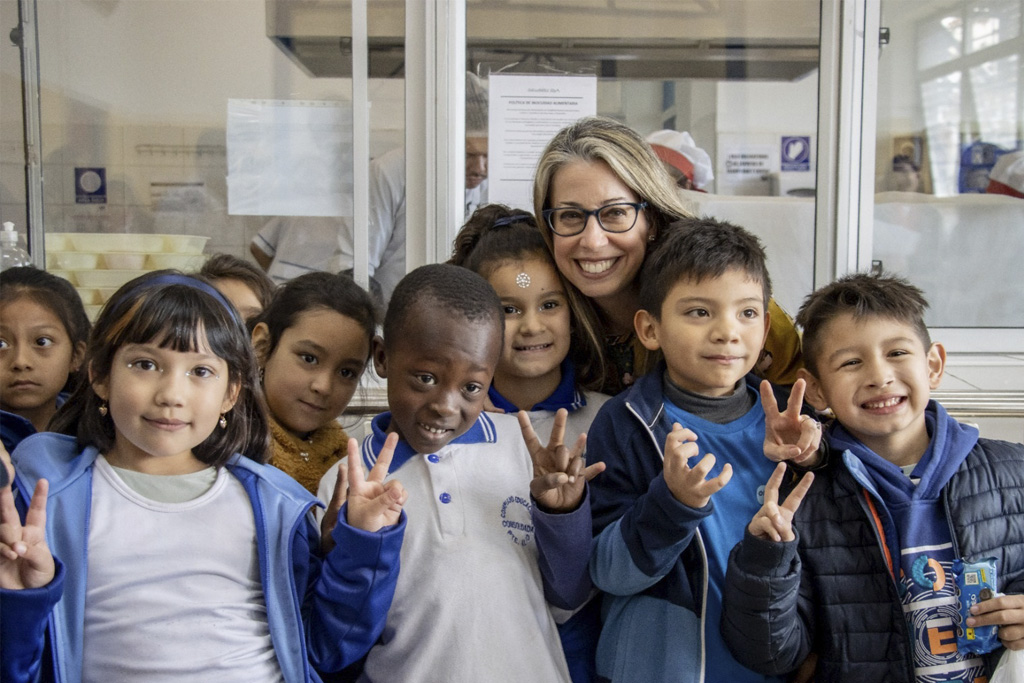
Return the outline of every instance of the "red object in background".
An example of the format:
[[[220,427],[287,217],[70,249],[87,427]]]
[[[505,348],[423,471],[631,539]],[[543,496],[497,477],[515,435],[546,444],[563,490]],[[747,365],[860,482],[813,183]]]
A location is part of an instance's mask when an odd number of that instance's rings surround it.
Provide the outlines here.
[[[1002,155],[997,161],[989,176],[989,182],[984,192],[991,194],[1001,194],[1024,199],[1024,151],[1018,151]]]

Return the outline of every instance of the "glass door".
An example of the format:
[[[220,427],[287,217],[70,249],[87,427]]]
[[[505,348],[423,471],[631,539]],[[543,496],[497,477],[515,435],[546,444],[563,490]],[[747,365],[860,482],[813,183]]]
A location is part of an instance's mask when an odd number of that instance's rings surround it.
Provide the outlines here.
[[[953,349],[969,351],[1020,351],[1024,343],[1024,300],[1021,296],[1020,264],[1024,254],[1024,150],[1024,3],[1020,0],[963,0],[941,3],[914,3],[882,0],[880,21],[887,39],[878,57],[877,128],[873,223],[871,229],[873,267],[902,274],[923,289],[931,305],[926,320]]]

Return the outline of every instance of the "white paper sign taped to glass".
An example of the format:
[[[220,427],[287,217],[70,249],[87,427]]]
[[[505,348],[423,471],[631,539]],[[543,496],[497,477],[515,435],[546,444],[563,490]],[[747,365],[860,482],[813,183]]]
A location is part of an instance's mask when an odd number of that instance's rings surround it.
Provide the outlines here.
[[[776,167],[773,156],[773,151],[768,145],[754,144],[747,144],[734,146],[726,149],[724,155],[725,164],[724,175],[732,179],[744,179],[751,176],[758,177],[771,173]]]
[[[547,144],[560,129],[582,117],[596,114],[596,76],[502,74],[492,73],[489,78],[489,154],[488,165],[489,201],[532,211],[532,184],[537,163]]]
[[[228,213],[234,215],[324,216],[351,216],[353,211],[352,148],[352,113],[350,104],[324,101],[249,100],[229,99],[227,121]]]

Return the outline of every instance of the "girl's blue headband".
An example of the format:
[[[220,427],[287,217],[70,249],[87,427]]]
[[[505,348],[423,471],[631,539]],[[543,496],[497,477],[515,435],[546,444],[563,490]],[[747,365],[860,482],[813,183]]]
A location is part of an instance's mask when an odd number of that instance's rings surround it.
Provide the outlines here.
[[[176,273],[165,273],[151,278],[139,283],[124,293],[121,300],[140,290],[169,285],[182,285],[196,289],[210,295],[224,307],[235,321],[244,326],[244,322],[235,308],[219,291],[207,283],[192,276]]]

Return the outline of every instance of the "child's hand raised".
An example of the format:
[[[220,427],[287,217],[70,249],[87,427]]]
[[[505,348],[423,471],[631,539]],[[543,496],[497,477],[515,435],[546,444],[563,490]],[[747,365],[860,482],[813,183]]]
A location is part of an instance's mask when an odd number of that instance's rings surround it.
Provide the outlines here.
[[[787,468],[785,463],[779,462],[764,489],[764,502],[760,510],[756,513],[747,529],[754,536],[768,540],[787,542],[795,540],[795,535],[792,529],[792,521],[795,514],[814,479],[813,473],[807,472],[780,507],[779,502],[779,490]]]
[[[14,468],[5,447],[0,443],[0,487],[10,487],[14,478]]]
[[[386,526],[397,524],[401,515],[401,510],[409,494],[398,480],[385,481],[398,441],[398,435],[392,432],[387,438],[375,464],[367,476],[364,472],[358,452],[358,444],[354,438],[349,438],[347,460],[348,466],[347,521],[351,526],[370,532],[375,532]]]
[[[542,445],[533,428],[528,413],[520,410],[518,417],[523,436],[533,462],[534,477],[530,484],[531,494],[540,506],[547,510],[558,512],[568,512],[577,508],[582,498],[585,483],[605,469],[604,463],[596,463],[588,466],[584,464],[585,435],[580,435],[572,449],[564,445],[563,441],[568,412],[564,409],[559,409],[556,414],[548,446]]]
[[[15,505],[10,484],[0,487],[0,588],[11,590],[38,588],[48,585],[55,575],[55,563],[46,541],[45,534],[48,482],[42,478],[37,484],[23,525]],[[6,452],[1,446],[0,465],[7,474],[11,474]]]
[[[1002,595],[978,602],[970,608],[971,615],[966,622],[968,627],[976,627],[990,625],[998,625],[998,635],[1003,645],[1010,650],[1024,650],[1024,594]]]
[[[692,469],[687,463],[689,459],[700,454],[696,443],[697,437],[695,433],[675,422],[672,431],[667,435],[664,452],[664,476],[667,484],[674,497],[681,503],[695,509],[704,508],[708,503],[712,495],[723,488],[731,480],[732,468],[727,462],[718,476],[712,479],[706,479],[716,462],[715,457],[708,452]]]
[[[338,516],[347,499],[348,493],[348,462],[346,457],[336,465],[337,477],[332,497],[321,520],[320,526],[321,536],[320,546],[322,554],[326,555],[335,545],[332,532],[337,523]],[[350,439],[350,444],[355,439]]]
[[[770,384],[766,379],[760,383],[761,402],[765,415],[766,431],[764,445],[764,454],[774,462],[791,461],[804,467],[812,467],[818,464],[820,443],[822,438],[820,422],[800,413],[807,382],[801,378],[794,383],[784,413],[780,411]]]

